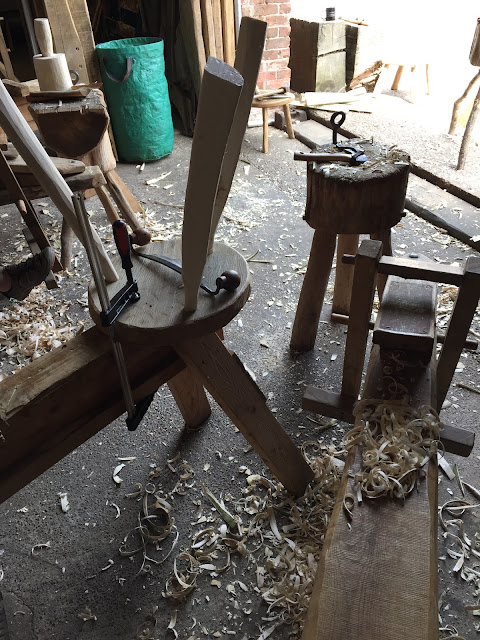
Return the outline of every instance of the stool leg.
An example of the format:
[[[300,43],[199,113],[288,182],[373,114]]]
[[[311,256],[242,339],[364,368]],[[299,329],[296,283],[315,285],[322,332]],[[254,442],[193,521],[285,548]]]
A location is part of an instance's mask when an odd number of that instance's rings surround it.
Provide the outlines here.
[[[262,108],[263,124],[263,145],[262,149],[263,153],[267,153],[268,151],[268,108]]]
[[[392,90],[398,90],[400,81],[401,79],[404,68],[404,66],[400,65],[399,65],[397,70],[392,84],[391,87]]]
[[[211,394],[276,477],[280,480],[287,490],[296,495],[301,495],[313,476],[313,472],[297,448],[268,408],[262,393],[236,356],[232,356],[217,335],[211,334],[175,345],[175,349],[186,364],[193,369],[197,378]]]
[[[315,231],[312,243],[308,264],[297,307],[290,344],[290,348],[295,351],[307,351],[313,348],[316,336],[321,312],[331,270],[336,241],[336,234],[327,232],[323,229]]]
[[[295,134],[293,128],[292,120],[291,115],[290,108],[288,104],[284,104],[283,108],[285,119],[287,132],[290,139],[294,139],[295,138]]]
[[[197,427],[206,421],[211,414],[211,410],[204,388],[198,380],[194,371],[187,367],[168,381],[168,386],[185,421],[187,427]]]
[[[332,314],[349,315],[350,302],[354,270],[354,266],[345,264],[342,261],[343,254],[355,255],[357,253],[359,238],[359,234],[342,234],[338,236],[337,245],[337,253],[334,292],[332,304]]]

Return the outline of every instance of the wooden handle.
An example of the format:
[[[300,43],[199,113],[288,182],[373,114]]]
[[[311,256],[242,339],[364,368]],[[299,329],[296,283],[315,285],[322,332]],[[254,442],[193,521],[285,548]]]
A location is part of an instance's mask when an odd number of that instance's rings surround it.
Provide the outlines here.
[[[52,56],[54,53],[52,36],[48,19],[46,18],[36,18],[34,21],[34,27],[35,33],[39,47],[43,57]]]

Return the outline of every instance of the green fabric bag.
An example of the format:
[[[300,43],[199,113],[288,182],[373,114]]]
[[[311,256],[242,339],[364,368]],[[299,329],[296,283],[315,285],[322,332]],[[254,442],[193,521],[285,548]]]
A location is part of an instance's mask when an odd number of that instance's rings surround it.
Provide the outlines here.
[[[119,158],[126,162],[140,162],[156,160],[171,153],[173,148],[173,127],[167,82],[165,77],[164,46],[163,40],[152,37],[139,37],[128,39],[116,40],[97,45],[96,50],[99,59],[104,89]]]

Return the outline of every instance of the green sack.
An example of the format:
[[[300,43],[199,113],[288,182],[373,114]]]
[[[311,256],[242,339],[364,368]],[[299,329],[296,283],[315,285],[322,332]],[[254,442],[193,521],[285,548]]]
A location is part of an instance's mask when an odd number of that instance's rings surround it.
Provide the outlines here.
[[[171,153],[173,148],[173,127],[167,82],[165,77],[164,48],[163,40],[152,37],[139,37],[128,39],[116,40],[97,45],[96,50],[99,59],[105,95],[108,107],[118,154],[120,159],[126,162],[140,162],[156,160]]]

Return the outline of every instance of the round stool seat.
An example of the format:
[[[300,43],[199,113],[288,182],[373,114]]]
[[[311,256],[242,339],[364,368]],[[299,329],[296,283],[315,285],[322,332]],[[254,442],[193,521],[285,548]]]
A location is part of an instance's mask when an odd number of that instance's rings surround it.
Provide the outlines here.
[[[220,243],[215,243],[213,253],[208,256],[204,272],[203,284],[214,290],[216,280],[225,270],[234,270],[240,275],[240,286],[232,292],[221,290],[215,297],[200,289],[198,296],[198,307],[196,311],[188,314],[184,312],[184,294],[181,275],[165,266],[132,254],[133,269],[132,274],[138,285],[140,300],[127,306],[116,321],[115,326],[120,339],[135,342],[151,341],[157,345],[171,345],[215,332],[228,324],[239,312],[247,301],[250,291],[250,275],[246,261],[237,251]],[[165,256],[177,260],[181,260],[181,237],[172,240],[153,242],[139,250],[142,253]],[[89,306],[92,319],[101,328],[100,312],[101,308],[93,280],[89,286]],[[120,276],[118,280],[107,285],[109,300],[126,284],[120,259],[117,255],[112,261]]]
[[[294,139],[295,137],[291,117],[290,109],[288,105],[296,98],[292,93],[285,93],[277,97],[273,97],[261,99],[254,98],[252,102],[252,107],[262,109],[263,121],[263,147],[262,149],[264,153],[268,153],[268,109],[282,107],[284,112],[286,127],[289,138]]]

